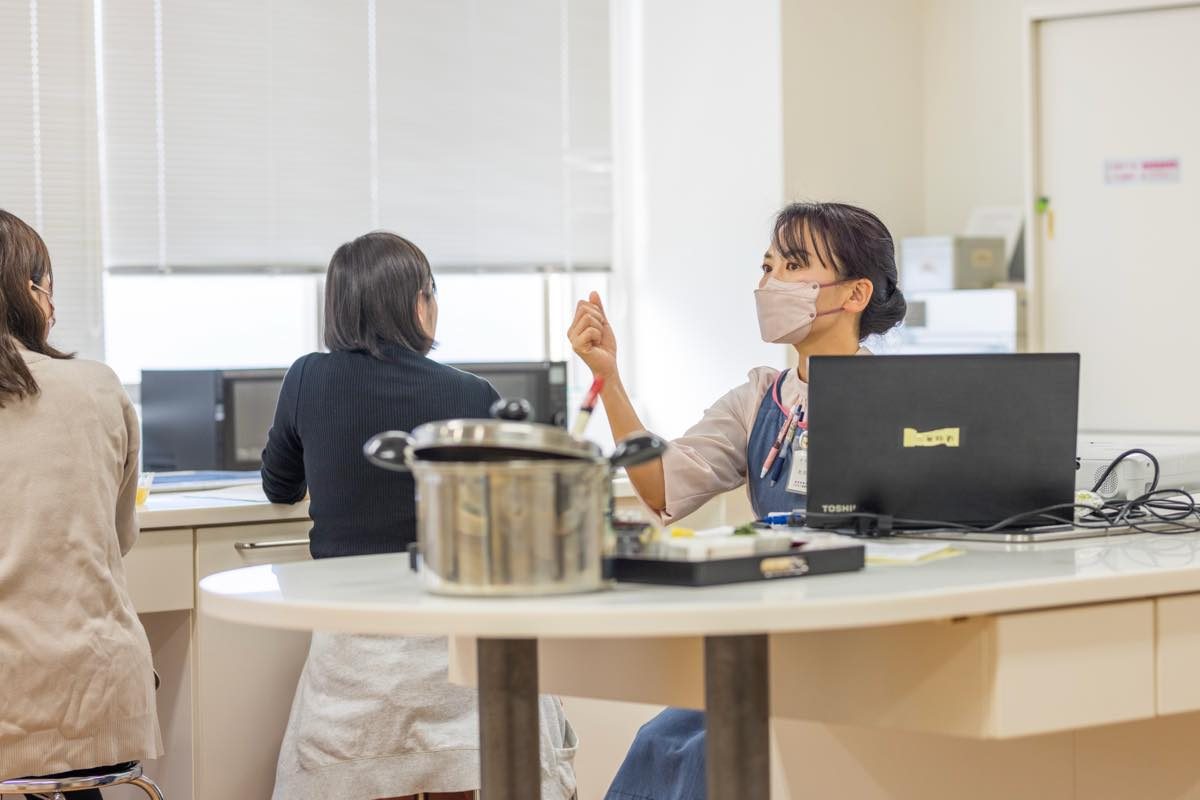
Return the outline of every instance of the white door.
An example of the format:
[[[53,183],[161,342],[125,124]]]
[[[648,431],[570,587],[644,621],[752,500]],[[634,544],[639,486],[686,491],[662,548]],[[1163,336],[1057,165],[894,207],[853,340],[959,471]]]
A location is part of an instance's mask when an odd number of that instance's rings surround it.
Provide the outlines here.
[[[1082,353],[1080,430],[1184,432],[1200,431],[1200,239],[1200,5],[1181,8],[1044,21],[1037,26],[1040,158],[1036,193],[1050,197],[1054,233],[1045,214],[1038,222],[1041,258],[1038,278],[1044,350]]]

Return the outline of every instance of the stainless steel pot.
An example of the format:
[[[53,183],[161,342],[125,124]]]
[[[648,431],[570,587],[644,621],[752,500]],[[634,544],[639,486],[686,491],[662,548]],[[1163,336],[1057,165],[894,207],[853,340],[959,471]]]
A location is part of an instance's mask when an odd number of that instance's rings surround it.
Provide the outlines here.
[[[503,401],[493,410],[502,419],[445,421],[419,426],[410,434],[396,431],[377,434],[363,448],[370,462],[387,469],[413,472],[417,496],[417,529],[422,582],[432,592],[457,595],[537,595],[585,592],[602,588],[602,552],[611,509],[611,475],[614,468],[642,463],[660,457],[666,445],[652,434],[638,434],[618,444],[611,457],[604,458],[596,444],[570,436],[564,429],[521,421],[523,405]]]

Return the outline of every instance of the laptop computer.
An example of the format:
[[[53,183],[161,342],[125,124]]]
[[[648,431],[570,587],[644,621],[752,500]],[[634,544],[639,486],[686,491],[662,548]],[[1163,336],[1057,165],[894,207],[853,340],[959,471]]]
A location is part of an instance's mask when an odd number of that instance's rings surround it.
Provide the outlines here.
[[[985,527],[1040,508],[1074,502],[1080,358],[1078,354],[1008,354],[850,357],[814,357],[810,362],[807,523],[810,527],[855,528],[863,532],[948,527],[954,524]],[[1047,524],[1047,520],[1026,519],[1013,528]],[[1057,514],[1070,520],[1072,510],[1064,508]]]

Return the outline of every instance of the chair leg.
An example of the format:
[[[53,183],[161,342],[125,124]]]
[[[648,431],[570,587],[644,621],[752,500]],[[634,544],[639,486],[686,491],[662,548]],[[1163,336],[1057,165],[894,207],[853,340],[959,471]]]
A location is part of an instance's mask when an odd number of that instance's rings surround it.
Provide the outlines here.
[[[137,786],[148,796],[153,800],[166,800],[155,782],[144,775],[130,782],[130,784]]]

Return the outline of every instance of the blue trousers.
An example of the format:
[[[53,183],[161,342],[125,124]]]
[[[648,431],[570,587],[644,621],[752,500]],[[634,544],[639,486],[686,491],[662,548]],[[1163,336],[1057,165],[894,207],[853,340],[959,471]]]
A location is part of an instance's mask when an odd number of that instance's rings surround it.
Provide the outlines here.
[[[638,732],[604,800],[706,800],[705,719],[704,712],[668,708],[644,725]]]

